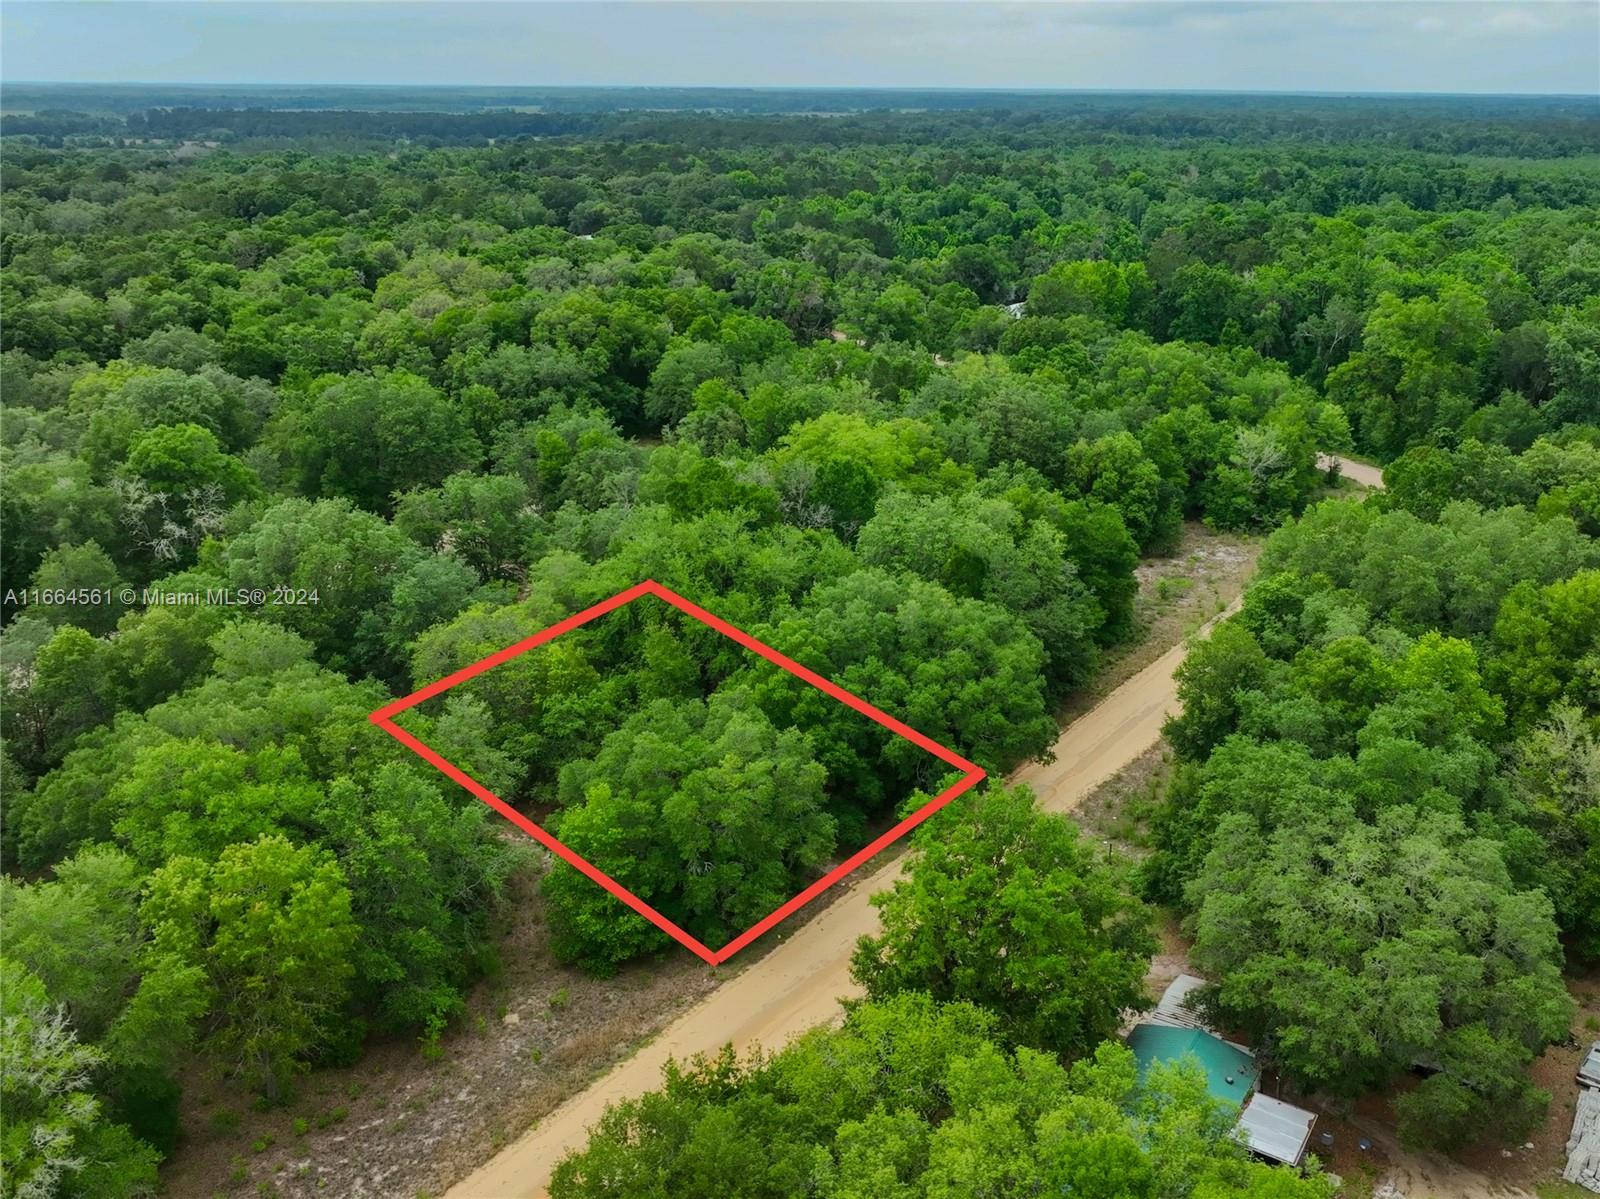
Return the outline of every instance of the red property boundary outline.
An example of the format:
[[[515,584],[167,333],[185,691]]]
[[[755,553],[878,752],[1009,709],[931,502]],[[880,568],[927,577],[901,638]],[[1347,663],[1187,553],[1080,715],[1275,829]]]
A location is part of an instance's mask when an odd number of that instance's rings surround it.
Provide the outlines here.
[[[985,778],[985,770],[657,582],[650,578],[372,712],[368,719],[542,845],[713,966],[721,964]],[[717,951],[711,949],[397,724],[392,718],[455,686],[646,595],[653,595],[961,771],[963,777]]]

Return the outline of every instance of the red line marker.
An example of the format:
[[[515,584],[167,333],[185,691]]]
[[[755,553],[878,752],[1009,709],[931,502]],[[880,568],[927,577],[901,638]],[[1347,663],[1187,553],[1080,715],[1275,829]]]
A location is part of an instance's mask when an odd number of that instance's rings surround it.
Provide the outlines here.
[[[646,580],[370,713],[369,720],[534,839],[711,965],[718,965],[771,929],[986,777],[985,770],[655,581]],[[468,775],[418,738],[396,725],[392,718],[430,698],[629,603],[646,594],[651,594],[963,772],[962,778],[718,950],[711,949]]]

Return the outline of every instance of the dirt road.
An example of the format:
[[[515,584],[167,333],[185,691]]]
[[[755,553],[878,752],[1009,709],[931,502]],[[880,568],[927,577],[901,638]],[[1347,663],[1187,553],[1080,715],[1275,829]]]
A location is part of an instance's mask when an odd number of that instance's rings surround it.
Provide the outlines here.
[[[864,874],[817,917],[798,927],[791,937],[681,1016],[655,1040],[582,1091],[446,1194],[446,1199],[535,1199],[543,1194],[554,1165],[569,1151],[580,1146],[608,1103],[638,1095],[657,1086],[666,1060],[716,1052],[730,1040],[741,1053],[758,1044],[774,1050],[808,1029],[839,1017],[839,999],[860,994],[848,973],[849,959],[858,938],[877,931],[877,917],[869,896],[888,888],[901,871],[896,859]],[[1069,811],[1093,789],[1157,742],[1165,716],[1177,707],[1173,673],[1186,652],[1181,644],[1141,671],[1066,728],[1055,745],[1055,762],[1027,765],[1012,777],[1033,787],[1048,810]]]
[[[1342,476],[1364,486],[1379,489],[1383,488],[1383,471],[1381,467],[1374,466],[1336,455],[1320,454],[1317,463],[1319,469],[1326,470],[1337,461]]]

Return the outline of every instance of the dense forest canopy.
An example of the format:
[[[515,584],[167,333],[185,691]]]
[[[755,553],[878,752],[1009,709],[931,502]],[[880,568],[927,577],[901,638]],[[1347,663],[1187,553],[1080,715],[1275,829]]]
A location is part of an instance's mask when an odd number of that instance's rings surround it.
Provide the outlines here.
[[[802,97],[501,95],[327,97],[6,86],[3,134],[3,678],[7,1054],[7,1171],[70,1195],[144,1194],[175,1137],[179,1066],[199,1055],[276,1103],[308,1068],[355,1059],[370,1036],[442,1037],[495,952],[486,915],[514,872],[542,869],[469,799],[366,723],[371,709],[650,576],[999,775],[1049,749],[1058,705],[1132,636],[1138,559],[1173,547],[1186,520],[1275,535],[1244,612],[1191,660],[1173,741],[1187,760],[1143,887],[1186,912],[1217,1006],[1303,1086],[1350,1094],[1384,1085],[1420,1058],[1436,1072],[1407,1102],[1407,1135],[1444,1145],[1485,1130],[1485,1111],[1539,1117],[1523,1065],[1565,1026],[1562,953],[1596,953],[1596,570],[1600,568],[1600,127],[1591,101],[892,96],[803,98],[810,116],[769,115]],[[949,1193],[994,1096],[1017,1096],[1019,1187],[1065,1179],[1043,1145],[1075,1119],[1152,1194],[1265,1194],[1183,1076],[1140,1089],[1105,1039],[1137,998],[1151,944],[1143,905],[1063,827],[999,786],[961,806],[966,832],[929,847],[856,963],[875,1005],[770,1064],[713,1063],[674,1080],[671,1102],[764,1135],[776,1110],[807,1113],[771,1169],[812,1161],[835,1195]],[[931,758],[661,606],[633,605],[432,700],[402,722],[699,938],[725,941],[942,784]],[[661,933],[562,866],[543,874],[553,952],[600,974],[663,948]],[[925,1024],[938,1057],[883,1067],[922,1098],[807,1105],[832,1084],[813,1059],[860,1038],[889,1003]],[[1344,881],[1350,903],[1393,903],[1381,925],[1309,946],[1238,906],[1259,897],[1317,921],[1337,896],[1314,879],[1329,857],[1363,864]],[[1356,450],[1391,464],[1393,491],[1378,503],[1324,503],[1319,451]],[[652,1119],[687,1124],[644,1106],[615,1116],[561,1193],[597,1194],[586,1172]],[[1416,978],[1405,1012],[1373,1012],[1367,987],[1378,964]],[[1038,920],[1008,971],[963,954]],[[998,855],[1008,902],[991,906],[960,881]],[[898,1137],[895,1162],[858,1161],[867,1125]],[[1071,927],[1027,903],[1033,885],[1049,886]],[[1396,895],[1398,871],[1428,880],[1428,895]],[[162,602],[226,592],[258,602]],[[1372,1035],[1332,1047],[1359,1015]],[[1323,1193],[1285,1176],[1283,1196]]]

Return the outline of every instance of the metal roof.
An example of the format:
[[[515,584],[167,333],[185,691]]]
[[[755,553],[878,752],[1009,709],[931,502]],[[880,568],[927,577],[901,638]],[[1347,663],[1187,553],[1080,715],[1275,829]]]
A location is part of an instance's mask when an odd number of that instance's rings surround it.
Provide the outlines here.
[[[1287,1165],[1298,1166],[1303,1159],[1316,1117],[1314,1113],[1257,1092],[1250,1097],[1241,1114],[1234,1136],[1256,1154]]]
[[[1589,1087],[1600,1088],[1600,1041],[1596,1041],[1592,1046],[1585,1060],[1579,1068],[1578,1073],[1578,1080],[1581,1084]]]
[[[1168,985],[1154,1011],[1145,1021],[1148,1023],[1195,1029],[1207,1029],[1200,1017],[1188,1004],[1191,993],[1204,986],[1204,980],[1191,975],[1181,974]]]
[[[1211,1095],[1236,1109],[1242,1105],[1255,1084],[1258,1072],[1252,1053],[1228,1043],[1205,1031],[1146,1023],[1135,1027],[1126,1039],[1137,1060],[1141,1076],[1155,1063],[1180,1059],[1191,1054],[1195,1056],[1206,1073],[1208,1089]]]

